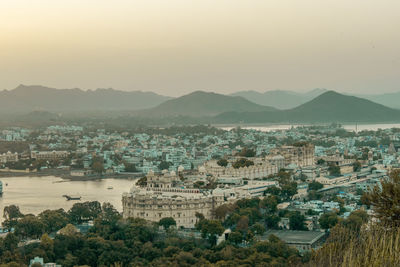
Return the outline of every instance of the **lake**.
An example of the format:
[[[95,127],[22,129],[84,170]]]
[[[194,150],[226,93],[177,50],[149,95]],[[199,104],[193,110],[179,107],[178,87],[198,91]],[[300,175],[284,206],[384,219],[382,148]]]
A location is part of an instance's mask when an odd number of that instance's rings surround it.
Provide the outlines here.
[[[74,203],[89,201],[110,202],[118,211],[122,211],[122,203],[121,201],[123,192],[128,192],[134,183],[134,179],[109,179],[85,181],[71,181],[52,176],[46,177],[12,177],[0,178],[3,183],[3,195],[0,199],[0,221],[3,221],[3,211],[4,207],[9,205],[14,204],[20,207],[21,212],[25,214],[32,213],[36,215],[47,209],[55,209],[62,208],[66,210],[70,209]],[[83,199],[67,201],[62,195],[80,195]],[[113,189],[108,189],[108,187],[113,187]]]

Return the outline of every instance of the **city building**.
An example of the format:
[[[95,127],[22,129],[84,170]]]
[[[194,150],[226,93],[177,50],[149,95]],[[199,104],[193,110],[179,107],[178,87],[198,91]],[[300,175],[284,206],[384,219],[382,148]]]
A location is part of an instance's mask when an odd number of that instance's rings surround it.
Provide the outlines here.
[[[165,172],[161,175],[156,175],[150,171],[147,176],[147,186],[143,187],[133,186],[129,193],[124,193],[122,198],[123,208],[123,216],[126,218],[132,217],[141,218],[154,222],[159,222],[162,218],[171,217],[176,221],[177,227],[194,228],[197,221],[196,213],[202,213],[205,218],[209,219],[213,218],[213,210],[224,203],[224,196],[221,190],[218,189],[206,191],[202,191],[194,188],[186,188],[183,186],[178,186],[179,179],[174,172]]]

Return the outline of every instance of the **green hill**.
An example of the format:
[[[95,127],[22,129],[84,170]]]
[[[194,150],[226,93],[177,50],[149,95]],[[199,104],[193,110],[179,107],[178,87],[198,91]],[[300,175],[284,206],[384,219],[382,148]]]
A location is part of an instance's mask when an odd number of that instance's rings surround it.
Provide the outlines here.
[[[333,91],[329,91],[318,96],[314,99],[293,109],[279,111],[265,112],[229,112],[220,114],[215,117],[215,121],[221,123],[234,123],[238,122],[251,123],[319,123],[342,122],[361,123],[392,122],[396,122],[400,121],[400,111],[373,102],[362,98],[340,94]]]
[[[278,109],[290,109],[298,106],[307,102],[311,100],[317,96],[322,94],[328,90],[322,89],[317,88],[317,89],[302,93],[302,92],[287,91],[281,90],[274,90],[263,92],[264,93],[253,91],[241,91],[231,94],[233,96],[242,96],[248,100],[258,104],[263,105],[274,107]]]
[[[156,116],[191,116],[196,117],[211,116],[226,112],[234,111],[241,112],[249,112],[272,111],[276,110],[275,108],[259,105],[249,101],[242,97],[230,96],[219,94],[200,91],[197,91],[178,98],[169,100],[154,108],[142,112],[142,115],[149,116],[147,115]]]

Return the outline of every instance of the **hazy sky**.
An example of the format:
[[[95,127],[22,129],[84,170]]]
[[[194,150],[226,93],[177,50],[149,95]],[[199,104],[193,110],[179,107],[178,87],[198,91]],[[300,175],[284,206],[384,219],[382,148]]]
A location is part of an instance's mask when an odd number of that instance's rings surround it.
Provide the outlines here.
[[[11,89],[20,84],[38,84],[60,88],[79,87],[85,89],[114,87],[123,90],[151,90],[163,94],[176,96],[195,90],[205,90],[226,93],[241,90],[256,90],[261,91],[277,89],[304,91],[319,87],[346,92],[369,93],[400,91],[400,0],[201,0],[0,0],[0,88]]]

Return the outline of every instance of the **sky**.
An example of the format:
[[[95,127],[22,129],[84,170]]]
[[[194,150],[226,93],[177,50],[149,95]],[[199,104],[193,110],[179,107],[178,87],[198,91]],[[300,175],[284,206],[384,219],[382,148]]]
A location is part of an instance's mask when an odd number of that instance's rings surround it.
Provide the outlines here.
[[[243,90],[265,91],[278,89],[283,90],[306,91],[316,88],[325,88],[342,92],[364,94],[400,91],[400,0],[180,0],[0,0],[0,89],[12,89],[20,84],[31,85],[42,85],[59,88],[80,88],[84,89],[109,88],[131,91],[135,90],[152,91],[165,95],[178,96],[196,90],[201,90],[228,93]]]

